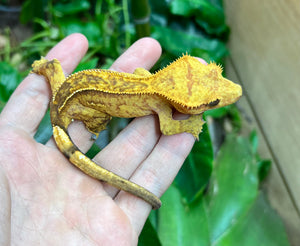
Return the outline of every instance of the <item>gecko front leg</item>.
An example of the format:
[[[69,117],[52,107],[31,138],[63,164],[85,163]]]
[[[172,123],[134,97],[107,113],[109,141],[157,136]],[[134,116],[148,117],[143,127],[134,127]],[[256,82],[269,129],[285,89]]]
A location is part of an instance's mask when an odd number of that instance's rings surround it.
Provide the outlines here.
[[[191,133],[197,140],[199,135],[202,130],[202,125],[203,127],[204,122],[202,119],[202,114],[194,115],[190,115],[189,118],[181,120],[177,120],[173,118],[173,114],[172,109],[169,105],[165,104],[160,104],[158,111],[157,109],[156,111],[158,115],[159,119],[160,127],[161,132],[165,135],[171,135],[180,133],[185,132]]]

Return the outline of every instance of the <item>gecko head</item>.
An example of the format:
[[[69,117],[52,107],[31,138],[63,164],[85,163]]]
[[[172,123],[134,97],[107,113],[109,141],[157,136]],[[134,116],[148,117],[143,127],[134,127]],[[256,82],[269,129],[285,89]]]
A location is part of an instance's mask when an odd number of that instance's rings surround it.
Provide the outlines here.
[[[177,96],[178,100],[175,100],[174,107],[180,112],[188,114],[199,114],[207,110],[218,108],[235,103],[242,95],[242,89],[240,85],[236,84],[222,76],[222,68],[218,65],[214,63],[204,64],[195,58],[189,57],[186,62],[185,67],[185,74],[183,78],[184,82],[178,83],[180,88]]]

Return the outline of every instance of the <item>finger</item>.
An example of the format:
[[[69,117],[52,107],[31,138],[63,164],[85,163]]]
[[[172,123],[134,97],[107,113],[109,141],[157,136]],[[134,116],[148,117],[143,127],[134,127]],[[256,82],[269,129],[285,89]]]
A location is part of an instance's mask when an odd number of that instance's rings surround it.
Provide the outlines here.
[[[36,130],[48,107],[50,92],[49,87],[42,76],[39,76],[31,74],[25,78],[12,95],[2,112],[0,117],[3,124],[8,124],[22,129],[29,133],[32,137],[35,134]],[[51,59],[55,57],[61,61],[64,69],[68,72],[74,69],[86,51],[87,49],[87,39],[82,35],[78,34],[74,34],[69,36],[56,45],[49,53],[46,57]]]
[[[64,72],[68,75],[68,74],[72,73],[79,63],[87,51],[88,47],[88,41],[85,36],[79,33],[75,33],[68,36],[51,49],[46,56],[47,60],[51,60],[55,58],[59,60]]]
[[[161,54],[161,47],[159,43],[155,40],[151,38],[142,38],[137,41],[126,51],[117,59],[111,67],[111,69],[116,71],[130,73],[134,72],[135,68],[142,67],[146,69],[150,69],[157,61]]]
[[[176,135],[166,136],[162,135],[159,141],[149,156],[139,167],[129,180],[134,182],[149,190],[159,197],[162,195],[172,182],[190,151],[194,143],[194,137],[188,133],[181,133]],[[151,205],[140,199],[128,193],[121,191],[115,199],[116,202],[128,216],[132,225],[135,229],[138,236],[151,210]]]
[[[124,130],[120,132],[118,136],[93,159],[98,163],[104,168],[113,172],[123,177],[124,178],[128,179],[136,169],[147,157],[151,152],[161,134],[159,128],[157,117],[152,115],[144,117],[137,118],[130,123]],[[112,198],[116,195],[119,190],[115,188],[108,184],[103,184],[104,189]]]
[[[111,70],[119,71],[122,72],[131,73],[138,67],[142,67],[146,69],[150,69],[157,61],[161,54],[161,48],[158,42],[151,38],[142,38],[133,44],[115,61],[111,67]],[[92,143],[91,139],[91,135],[85,130],[82,124],[81,124],[79,129],[77,124],[71,124],[68,130],[74,143],[79,147],[81,151],[85,152],[91,147]]]

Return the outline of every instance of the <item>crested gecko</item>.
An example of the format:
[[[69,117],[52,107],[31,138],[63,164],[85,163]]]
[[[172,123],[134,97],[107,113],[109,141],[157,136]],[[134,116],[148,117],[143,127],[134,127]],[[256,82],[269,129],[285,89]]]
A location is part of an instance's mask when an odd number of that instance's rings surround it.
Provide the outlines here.
[[[162,134],[169,135],[185,132],[191,133],[197,139],[203,125],[202,116],[204,111],[225,106],[235,102],[242,96],[242,90],[240,86],[222,77],[222,68],[214,63],[205,65],[195,58],[185,54],[165,68],[153,74],[142,68],[138,68],[131,74],[99,69],[84,70],[65,77],[60,62],[56,59],[49,61],[44,58],[34,62],[32,72],[45,77],[50,84],[52,93],[52,98],[50,102],[50,112],[54,139],[61,152],[76,166],[91,177],[104,181],[117,188],[133,194],[151,204],[155,210],[161,206],[161,200],[146,189],[103,168],[84,155],[73,143],[67,131],[69,124],[74,120],[82,121],[90,132],[96,135],[105,128],[112,116],[119,117],[139,117],[157,113]],[[180,120],[174,120],[172,116],[174,109],[181,113],[190,115],[188,119]]]

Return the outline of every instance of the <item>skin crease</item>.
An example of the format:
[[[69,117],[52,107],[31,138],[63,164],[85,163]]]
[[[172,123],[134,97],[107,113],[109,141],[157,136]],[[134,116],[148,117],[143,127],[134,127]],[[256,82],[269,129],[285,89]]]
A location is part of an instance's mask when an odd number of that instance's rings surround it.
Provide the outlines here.
[[[137,245],[138,237],[151,209],[149,204],[134,196],[111,187],[89,177],[73,166],[60,152],[52,139],[45,145],[37,144],[33,137],[42,118],[47,110],[50,97],[50,89],[43,77],[31,74],[18,87],[1,113],[0,122],[0,245]],[[95,157],[95,161],[99,163],[105,168],[133,181],[148,189],[160,197],[171,183],[191,149],[194,142],[192,134],[184,133],[168,136],[160,135],[157,116],[147,116],[136,119],[127,127],[100,153]],[[113,64],[112,69],[118,71],[131,73],[139,66],[149,70],[158,59],[161,53],[161,48],[155,40],[149,38],[145,38],[136,42]],[[80,34],[73,34],[64,39],[51,50],[46,57],[49,61],[54,58],[59,59],[66,74],[70,74],[79,62],[87,50],[88,44],[86,38]],[[90,135],[81,123],[75,122],[69,128],[70,135],[77,146],[85,153],[91,145]]]

